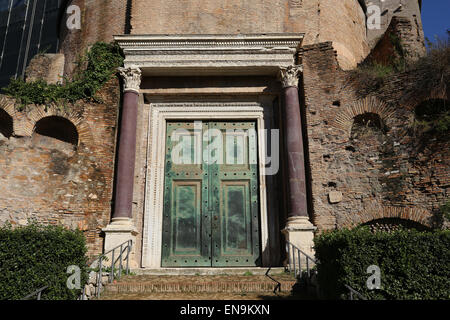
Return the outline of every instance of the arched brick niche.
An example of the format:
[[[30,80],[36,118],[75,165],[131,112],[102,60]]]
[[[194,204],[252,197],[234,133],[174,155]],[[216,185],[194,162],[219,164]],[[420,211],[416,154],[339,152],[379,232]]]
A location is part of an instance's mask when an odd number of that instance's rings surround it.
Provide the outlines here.
[[[9,139],[13,134],[14,132],[13,122],[13,118],[4,110],[0,108],[0,135]]]
[[[423,101],[415,106],[414,110],[415,116],[418,121],[426,121],[431,123],[436,122],[449,115],[450,115],[450,101],[446,99],[432,98]]]
[[[23,136],[31,136],[35,133],[41,134],[42,132],[46,132],[46,136],[52,137],[60,140],[66,142],[73,144],[77,146],[82,143],[92,143],[92,139],[89,127],[83,120],[82,116],[75,111],[71,112],[56,105],[52,104],[48,106],[32,106],[31,110],[27,115],[27,121],[22,121],[20,124],[20,129]],[[52,127],[58,131],[59,138],[48,134],[49,128]],[[42,123],[38,124],[43,118],[50,118]],[[60,123],[67,123],[68,128],[64,129],[64,126]],[[73,132],[76,131],[77,135]]]
[[[339,228],[353,228],[359,225],[363,225],[375,221],[382,219],[398,219],[408,221],[419,224],[426,228],[432,228],[432,214],[427,210],[415,207],[406,207],[386,206],[372,205],[374,206],[367,207],[359,212],[350,212],[340,219]]]
[[[367,222],[362,225],[369,226],[372,232],[380,232],[378,231],[391,232],[396,231],[400,229],[414,229],[420,231],[428,231],[432,230],[428,227],[415,221],[398,218],[380,218],[382,219],[377,219]]]
[[[386,131],[395,112],[393,108],[386,103],[378,99],[377,97],[370,96],[357,101],[352,104],[342,108],[337,114],[335,120],[330,124],[337,128],[345,131],[350,139],[352,131],[355,125],[369,125],[374,127],[378,127],[381,131]]]
[[[35,125],[33,136],[35,137],[36,135],[41,136],[48,137],[67,143],[77,146],[78,145],[79,137],[77,129],[73,123],[69,120],[63,117],[57,116],[49,116],[43,118],[38,121]]]
[[[351,131],[350,138],[353,139],[363,138],[368,135],[374,134],[383,134],[387,131],[387,127],[381,117],[377,113],[365,112],[367,113],[360,114],[354,117],[352,126]]]
[[[3,136],[8,138],[12,136],[14,133],[14,119],[15,111],[14,104],[8,99],[4,96],[0,96],[0,132]]]
[[[438,100],[449,102],[450,100],[450,94],[439,89],[440,90],[436,90],[429,92],[416,94],[412,93],[407,94],[403,99],[399,101],[402,107],[403,107],[414,112],[416,108],[425,102],[429,101]]]

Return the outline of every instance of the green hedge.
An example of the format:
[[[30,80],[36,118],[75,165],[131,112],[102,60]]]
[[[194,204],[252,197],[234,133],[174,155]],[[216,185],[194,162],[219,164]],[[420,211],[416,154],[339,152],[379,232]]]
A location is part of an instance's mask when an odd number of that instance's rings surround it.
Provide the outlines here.
[[[72,231],[59,226],[46,226],[35,223],[26,226],[12,229],[10,225],[0,228],[0,299],[21,299],[36,290],[47,285],[50,287],[43,292],[41,299],[56,300],[72,300],[78,297],[81,290],[67,288],[67,280],[70,274],[66,273],[69,266],[74,265],[79,266],[81,270],[81,283],[85,283],[87,276],[87,263],[85,239],[81,231]]]
[[[327,232],[314,239],[317,262],[319,287],[324,298],[331,299],[338,299],[348,292],[343,285],[347,284],[352,287],[370,299],[450,299],[450,231],[420,232],[413,230],[401,230],[390,233],[384,232],[371,233],[367,226],[350,230],[342,230]],[[366,283],[371,274],[366,274],[367,268],[372,265],[377,265],[381,270],[381,289],[369,290]]]

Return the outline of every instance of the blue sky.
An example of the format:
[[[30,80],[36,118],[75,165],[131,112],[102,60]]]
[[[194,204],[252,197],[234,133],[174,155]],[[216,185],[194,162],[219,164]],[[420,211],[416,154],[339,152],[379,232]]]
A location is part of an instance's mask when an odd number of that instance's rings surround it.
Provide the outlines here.
[[[450,28],[450,0],[424,0],[422,8],[422,17],[425,36],[434,42],[435,35],[439,35],[441,37],[445,39],[447,38],[446,34],[446,30]]]

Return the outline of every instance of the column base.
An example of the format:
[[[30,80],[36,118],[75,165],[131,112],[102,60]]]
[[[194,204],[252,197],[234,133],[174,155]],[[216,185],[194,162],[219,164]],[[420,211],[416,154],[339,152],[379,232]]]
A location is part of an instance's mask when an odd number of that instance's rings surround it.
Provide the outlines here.
[[[313,248],[314,244],[313,241],[314,237],[314,233],[317,228],[309,221],[308,217],[298,216],[300,217],[292,217],[288,218],[286,226],[282,231],[285,237],[285,239],[308,255],[312,258],[316,256]]]
[[[130,255],[130,259],[129,263],[131,268],[137,268],[138,264],[135,258],[136,242],[137,229],[135,228],[131,219],[129,218],[113,218],[111,223],[106,227],[101,230],[105,232],[104,253],[120,245],[129,240],[132,240],[132,249]],[[115,254],[118,254],[119,250],[116,250]]]

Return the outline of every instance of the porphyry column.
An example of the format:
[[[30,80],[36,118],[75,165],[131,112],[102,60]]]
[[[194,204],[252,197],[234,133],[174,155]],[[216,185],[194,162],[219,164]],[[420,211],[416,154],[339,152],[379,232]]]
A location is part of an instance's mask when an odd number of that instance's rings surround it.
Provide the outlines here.
[[[280,79],[282,83],[285,103],[285,121],[286,145],[288,161],[289,197],[288,210],[288,217],[285,229],[282,231],[288,241],[309,255],[313,256],[313,240],[315,228],[309,220],[307,201],[306,176],[301,116],[298,89],[299,75],[302,71],[302,66],[290,66],[280,70]]]
[[[122,112],[122,116],[120,126],[120,134],[118,150],[115,196],[115,200],[111,223],[103,230],[105,233],[105,251],[113,248],[121,244],[130,239],[134,240],[137,233],[132,221],[132,209],[136,145],[136,136],[139,99],[139,91],[141,80],[141,71],[136,65],[118,69],[124,81],[124,90]]]

